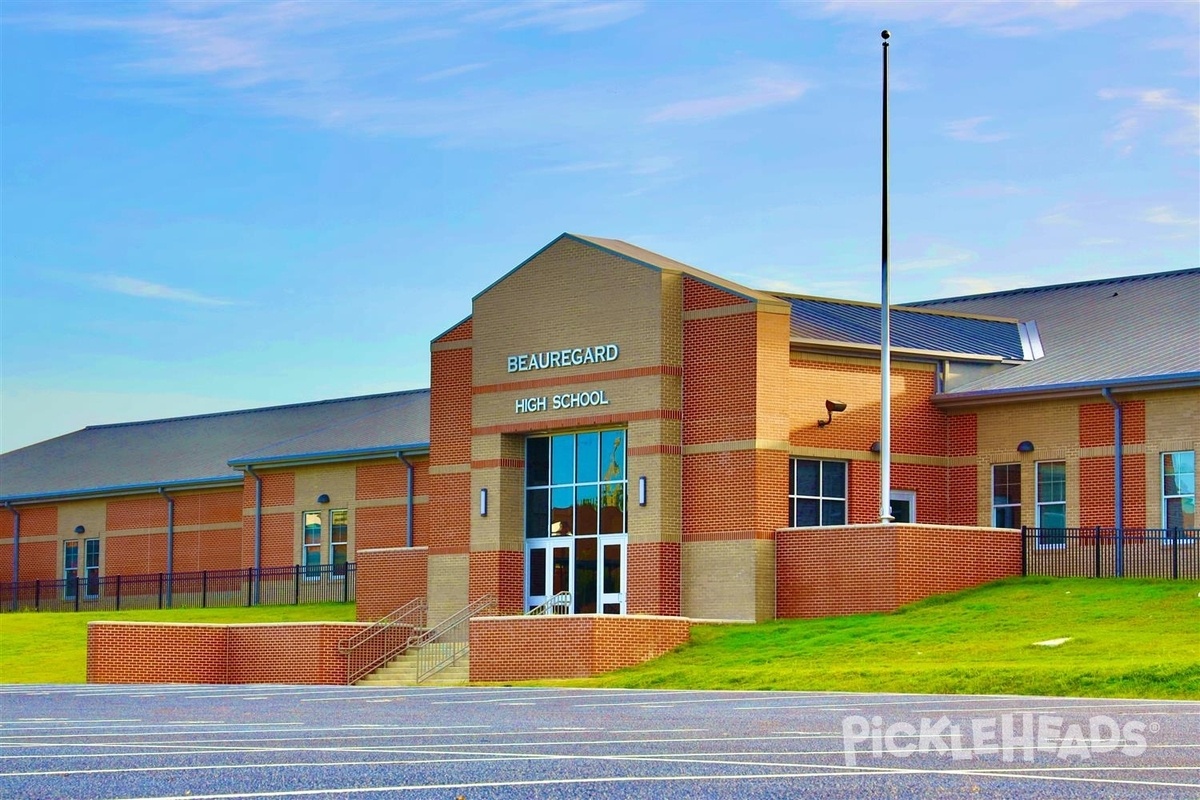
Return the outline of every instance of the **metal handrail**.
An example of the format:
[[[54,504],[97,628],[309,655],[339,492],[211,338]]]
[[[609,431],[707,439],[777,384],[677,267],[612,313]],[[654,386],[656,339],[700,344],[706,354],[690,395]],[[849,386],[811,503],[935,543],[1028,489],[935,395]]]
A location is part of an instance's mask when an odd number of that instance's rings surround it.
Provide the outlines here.
[[[541,604],[526,612],[528,616],[541,615],[569,614],[572,602],[572,593],[565,591],[553,595]]]
[[[347,685],[351,684],[409,648],[413,639],[418,637],[425,627],[427,616],[427,603],[424,596],[413,600],[392,612],[362,631],[340,642],[339,651],[347,656]]]
[[[490,594],[479,598],[437,625],[412,637],[407,646],[417,650],[416,658],[417,666],[416,682],[420,683],[432,675],[457,662],[469,652],[469,623],[471,618],[495,607],[497,603],[496,597]]]

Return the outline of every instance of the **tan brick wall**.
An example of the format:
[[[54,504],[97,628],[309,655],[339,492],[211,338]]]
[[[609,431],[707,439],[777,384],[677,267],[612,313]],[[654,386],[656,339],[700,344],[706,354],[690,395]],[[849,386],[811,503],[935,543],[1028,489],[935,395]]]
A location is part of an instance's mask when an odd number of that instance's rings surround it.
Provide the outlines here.
[[[468,605],[469,575],[469,554],[435,555],[431,549],[428,559],[428,581],[429,625],[435,625]]]
[[[973,409],[970,413],[978,419],[976,518],[979,524],[990,523],[992,464],[1018,463],[1022,465],[1022,523],[1028,526],[1036,526],[1036,462],[1065,460],[1067,469],[1067,523],[1070,527],[1114,524],[1113,413],[1110,404],[1093,396],[1032,401]],[[1200,434],[1200,389],[1115,395],[1123,407],[1124,447],[1123,481],[1124,523],[1126,527],[1161,526],[1161,452],[1196,449]],[[1035,444],[1033,453],[1017,453],[1017,444],[1025,439]]]
[[[482,617],[472,619],[470,625],[471,681],[502,681],[584,677],[600,674],[656,658],[685,643],[690,633],[690,621],[675,617],[608,616],[603,615]]]
[[[683,543],[681,553],[683,579],[682,594],[682,614],[689,618],[753,620],[770,618],[769,614],[760,616],[760,607],[762,586],[773,574],[763,562],[761,549],[753,538],[737,540],[687,541]],[[772,542],[766,541],[769,550]]]

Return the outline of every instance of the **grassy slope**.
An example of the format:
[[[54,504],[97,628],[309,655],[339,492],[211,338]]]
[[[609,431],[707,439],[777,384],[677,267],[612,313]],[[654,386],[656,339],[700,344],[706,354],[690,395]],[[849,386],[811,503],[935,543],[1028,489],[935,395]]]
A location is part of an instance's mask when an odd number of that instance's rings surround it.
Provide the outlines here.
[[[692,643],[656,661],[586,681],[545,683],[613,687],[875,691],[941,693],[983,693],[1200,699],[1200,583],[1032,578],[1011,580],[919,602],[891,614],[774,622],[751,626],[701,626],[693,629]],[[1074,638],[1058,648],[1037,647],[1031,643],[1061,637]]]
[[[86,671],[86,624],[93,620],[216,623],[249,623],[317,621],[354,621],[354,604],[329,603],[291,606],[268,606],[248,608],[226,608],[77,613],[7,613],[0,615],[0,683],[84,683]]]

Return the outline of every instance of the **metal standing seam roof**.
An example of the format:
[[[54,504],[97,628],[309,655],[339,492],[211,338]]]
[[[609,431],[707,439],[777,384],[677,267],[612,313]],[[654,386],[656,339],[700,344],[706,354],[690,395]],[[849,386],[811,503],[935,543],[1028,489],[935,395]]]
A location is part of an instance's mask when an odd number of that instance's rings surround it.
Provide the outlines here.
[[[890,339],[893,347],[974,355],[998,356],[1007,359],[1021,359],[1025,357],[1017,321],[924,313],[893,307],[890,314]],[[879,306],[815,298],[785,297],[791,304],[791,336],[800,338],[878,346],[880,339],[881,312]]]
[[[915,307],[978,314],[1003,314],[1036,320],[1045,356],[1041,359],[1019,365],[955,388],[943,396],[985,393],[1003,394],[1047,388],[1152,382],[1156,380],[1200,380],[1200,269],[1191,269],[1008,291],[908,304]]]
[[[95,426],[0,455],[0,500],[99,493],[118,489],[240,480],[242,474],[229,463],[267,463],[289,457],[399,449],[419,450],[429,445],[429,389],[418,390],[168,419]]]

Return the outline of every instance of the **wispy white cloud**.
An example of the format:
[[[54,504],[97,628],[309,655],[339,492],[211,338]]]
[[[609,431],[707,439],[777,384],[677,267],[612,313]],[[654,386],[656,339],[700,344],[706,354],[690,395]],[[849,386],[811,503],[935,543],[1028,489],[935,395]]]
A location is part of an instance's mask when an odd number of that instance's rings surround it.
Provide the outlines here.
[[[1183,147],[1194,153],[1200,146],[1200,102],[1180,98],[1174,90],[1161,88],[1145,89],[1103,89],[1097,95],[1104,100],[1124,100],[1132,102],[1117,115],[1113,125],[1105,135],[1105,140],[1108,144],[1117,146],[1124,155],[1133,151],[1135,140],[1143,133],[1160,121],[1161,141],[1171,146]]]
[[[736,115],[764,108],[793,102],[799,99],[810,87],[808,83],[798,80],[759,77],[751,79],[735,92],[669,103],[650,114],[646,121],[657,123],[666,122],[698,122]]]
[[[1175,227],[1195,227],[1200,226],[1200,218],[1180,216],[1170,205],[1159,205],[1147,209],[1142,219],[1152,224]]]
[[[1050,227],[1068,227],[1078,226],[1082,224],[1076,213],[1076,207],[1070,203],[1060,203],[1037,217],[1036,222],[1040,225]]]
[[[234,301],[203,294],[186,289],[177,288],[132,277],[108,274],[82,276],[85,282],[94,287],[106,291],[136,297],[199,305],[218,306],[235,305]]]
[[[389,134],[440,139],[455,144],[469,141],[493,146],[578,137],[584,132],[630,125],[652,105],[645,92],[617,92],[607,85],[574,83],[566,87],[516,90],[485,68],[484,59],[430,72],[430,54],[445,59],[437,41],[456,37],[477,44],[504,27],[537,28],[549,35],[582,33],[629,19],[644,10],[641,2],[567,2],[563,0],[529,0],[525,2],[369,2],[339,3],[280,0],[274,2],[166,2],[155,5],[52,7],[5,22],[56,31],[104,34],[122,43],[106,77],[110,92],[126,97],[198,107],[202,104],[232,100],[257,112],[370,135]],[[450,91],[441,88],[447,79],[468,74],[474,75]],[[488,82],[473,78],[487,73]]]
[[[808,0],[786,0],[785,4],[799,15],[858,20],[865,19],[896,26],[908,22],[927,22],[947,27],[976,29],[998,36],[1014,37],[1035,35],[1049,31],[1083,28],[1141,13],[1155,13],[1192,19],[1196,17],[1195,4],[1170,0],[1007,0],[1003,2],[976,0],[907,0],[903,3],[892,0],[828,0],[819,3]]]
[[[1011,134],[1004,132],[983,132],[978,129],[993,119],[989,116],[978,116],[960,120],[952,121],[945,124],[944,129],[945,134],[951,138],[960,141],[980,143],[992,143],[1002,141],[1011,138]]]
[[[645,4],[639,0],[610,0],[598,2],[582,2],[578,0],[525,0],[521,2],[509,2],[491,6],[467,15],[466,21],[496,23],[505,28],[543,27],[558,33],[574,33],[590,31],[620,23],[639,15],[644,11]]]
[[[927,272],[963,266],[978,261],[978,254],[974,251],[946,243],[934,242],[925,247],[923,254],[919,257],[896,260],[895,267],[896,271],[913,272]]]
[[[486,63],[469,63],[445,69],[419,76],[414,79],[418,82],[429,82],[442,80],[459,76],[482,69],[489,65]]]

